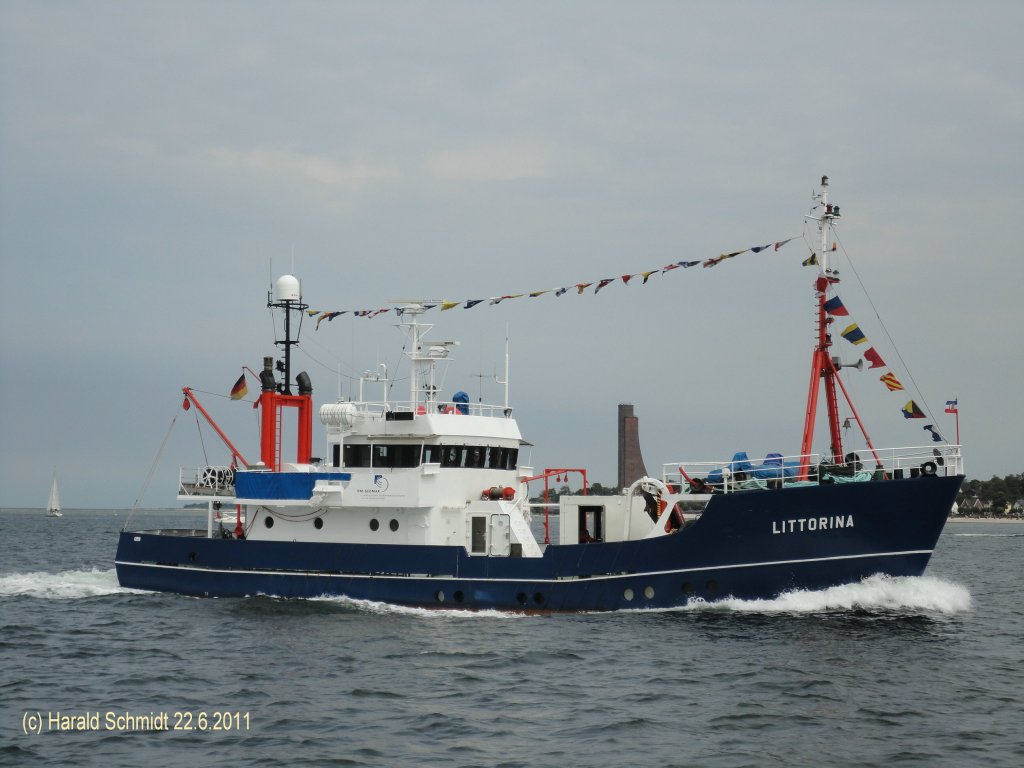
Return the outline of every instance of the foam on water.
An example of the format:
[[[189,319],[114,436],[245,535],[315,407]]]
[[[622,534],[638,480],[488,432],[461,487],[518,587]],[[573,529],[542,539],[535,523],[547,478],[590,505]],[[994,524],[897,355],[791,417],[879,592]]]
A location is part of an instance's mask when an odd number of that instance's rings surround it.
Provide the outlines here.
[[[698,603],[687,606],[687,610],[711,610],[766,613],[810,613],[859,610],[875,611],[916,612],[920,611],[952,614],[967,611],[972,607],[972,599],[969,591],[965,586],[934,577],[891,577],[878,574],[855,584],[842,585],[821,590],[793,590],[770,600],[743,600],[728,598],[712,603]]]
[[[629,609],[619,612],[711,611],[759,613],[802,614],[864,610],[869,611],[959,613],[972,609],[972,598],[966,586],[934,577],[893,577],[877,574],[858,583],[838,586],[822,590],[793,590],[770,600],[743,600],[729,597],[715,602],[694,601],[683,608],[665,609]],[[375,601],[328,596],[312,598],[364,612],[378,614],[400,614],[427,617],[454,617],[505,618],[526,617],[531,614],[490,609],[474,610],[398,606]]]
[[[920,611],[953,614],[971,610],[972,598],[966,586],[934,577],[893,577],[875,575],[859,583],[838,586],[822,590],[795,590],[770,600],[743,600],[729,597],[713,602],[694,601],[685,607],[670,610],[703,611],[726,611],[756,613],[809,613],[860,610],[910,612]],[[0,576],[0,596],[23,596],[47,599],[67,600],[118,594],[147,594],[142,591],[125,588],[118,584],[115,569],[94,569],[57,572],[12,573]],[[338,596],[321,596],[310,600],[326,602],[365,613],[451,618],[520,618],[528,614],[509,611],[410,607]]]
[[[0,576],[0,596],[24,596],[51,599],[75,599],[116,594],[144,594],[140,591],[121,587],[118,582],[115,569],[102,570],[94,568],[87,570],[71,570],[55,573],[42,571],[23,573],[12,573]]]
[[[492,609],[475,610],[461,609],[430,608],[395,605],[377,601],[350,598],[343,596],[335,596],[323,595],[310,600],[330,603],[362,612],[381,615],[388,614],[407,615],[425,617],[454,617],[513,618],[526,616],[526,614]]]

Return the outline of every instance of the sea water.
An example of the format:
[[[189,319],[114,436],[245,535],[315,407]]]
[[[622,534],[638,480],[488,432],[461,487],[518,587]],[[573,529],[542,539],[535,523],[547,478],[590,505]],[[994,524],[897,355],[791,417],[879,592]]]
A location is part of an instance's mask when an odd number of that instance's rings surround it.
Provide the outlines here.
[[[542,616],[410,609],[343,599],[199,599],[121,589],[111,562],[125,513],[66,510],[64,518],[48,518],[39,510],[0,511],[0,765],[507,766],[1018,766],[1024,764],[1024,523],[948,525],[925,577],[869,579],[860,584],[791,594],[769,601],[725,600],[673,610]]]

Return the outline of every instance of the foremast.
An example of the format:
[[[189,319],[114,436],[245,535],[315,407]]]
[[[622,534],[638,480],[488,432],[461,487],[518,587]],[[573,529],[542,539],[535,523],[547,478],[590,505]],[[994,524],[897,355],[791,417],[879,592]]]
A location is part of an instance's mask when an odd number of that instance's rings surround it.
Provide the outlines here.
[[[813,198],[816,204],[805,218],[817,222],[819,233],[818,249],[814,256],[818,266],[818,273],[814,284],[816,308],[816,338],[812,358],[806,410],[801,447],[802,477],[808,475],[817,412],[819,392],[824,387],[830,439],[830,460],[835,463],[844,463],[844,450],[841,430],[837,387],[841,391],[872,453],[875,449],[838,374],[842,364],[839,358],[831,356],[832,337],[829,331],[833,319],[825,308],[829,292],[840,282],[839,273],[830,266],[830,255],[834,250],[833,229],[840,216],[840,207],[829,201],[829,179],[823,175],[819,192]]]
[[[277,280],[273,292],[268,292],[267,308],[282,310],[284,317],[284,339],[275,339],[275,344],[283,348],[282,358],[275,363],[272,357],[264,357],[264,367],[260,373],[261,393],[258,403],[261,410],[261,463],[270,470],[281,471],[281,445],[283,408],[297,409],[297,441],[295,461],[299,464],[310,464],[312,451],[312,419],[313,409],[311,380],[304,370],[295,377],[298,394],[292,394],[291,359],[291,347],[298,345],[302,315],[309,306],[302,302],[300,281],[292,275],[284,275]],[[292,312],[298,313],[299,327],[292,333]],[[275,379],[275,369],[282,374],[280,383]]]

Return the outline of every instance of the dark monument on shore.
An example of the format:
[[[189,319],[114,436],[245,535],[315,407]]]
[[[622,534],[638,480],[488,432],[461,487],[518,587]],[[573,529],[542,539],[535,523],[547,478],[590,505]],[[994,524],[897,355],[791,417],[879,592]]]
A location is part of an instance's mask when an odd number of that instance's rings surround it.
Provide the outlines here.
[[[618,404],[618,489],[626,488],[636,480],[647,474],[641,452],[639,441],[638,417],[634,416],[634,408],[632,404]]]

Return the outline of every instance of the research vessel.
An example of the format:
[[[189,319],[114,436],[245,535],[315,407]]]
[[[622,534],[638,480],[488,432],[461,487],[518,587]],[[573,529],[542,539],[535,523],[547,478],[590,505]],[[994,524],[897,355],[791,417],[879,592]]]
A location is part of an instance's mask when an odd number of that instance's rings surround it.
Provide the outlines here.
[[[548,612],[667,608],[726,598],[769,599],[788,591],[853,583],[873,575],[918,576],[925,570],[963,479],[960,446],[947,444],[891,449],[875,448],[864,430],[867,450],[849,451],[843,443],[839,403],[863,426],[838,372],[843,364],[833,353],[833,301],[839,276],[829,265],[830,233],[841,213],[829,200],[827,178],[823,179],[810,215],[819,231],[813,288],[817,310],[805,423],[799,452],[752,460],[742,453],[718,461],[668,461],[659,476],[641,476],[613,496],[588,495],[586,470],[570,467],[536,470],[523,464],[525,442],[508,401],[507,350],[504,403],[472,403],[462,394],[442,397],[437,369],[452,355],[454,342],[430,341],[432,326],[422,319],[431,302],[409,301],[396,308],[410,370],[407,400],[359,395],[314,407],[312,380],[304,371],[292,376],[292,354],[305,305],[299,281],[289,274],[278,279],[267,297],[268,307],[284,316],[280,358],[267,357],[259,374],[260,457],[250,463],[221,431],[190,387],[183,390],[186,408],[195,406],[220,434],[231,460],[223,465],[181,470],[178,499],[208,506],[206,527],[121,531],[116,557],[118,580],[125,587],[209,597],[268,595],[289,598],[330,596],[422,607]],[[530,501],[530,483],[547,484],[572,472],[583,479],[582,494],[560,496],[556,507]],[[829,448],[822,456],[811,451],[820,391],[829,417]],[[314,415],[324,429],[322,456],[313,455]],[[558,513],[556,537],[541,517]],[[282,443],[285,432],[295,435],[294,454]]]

